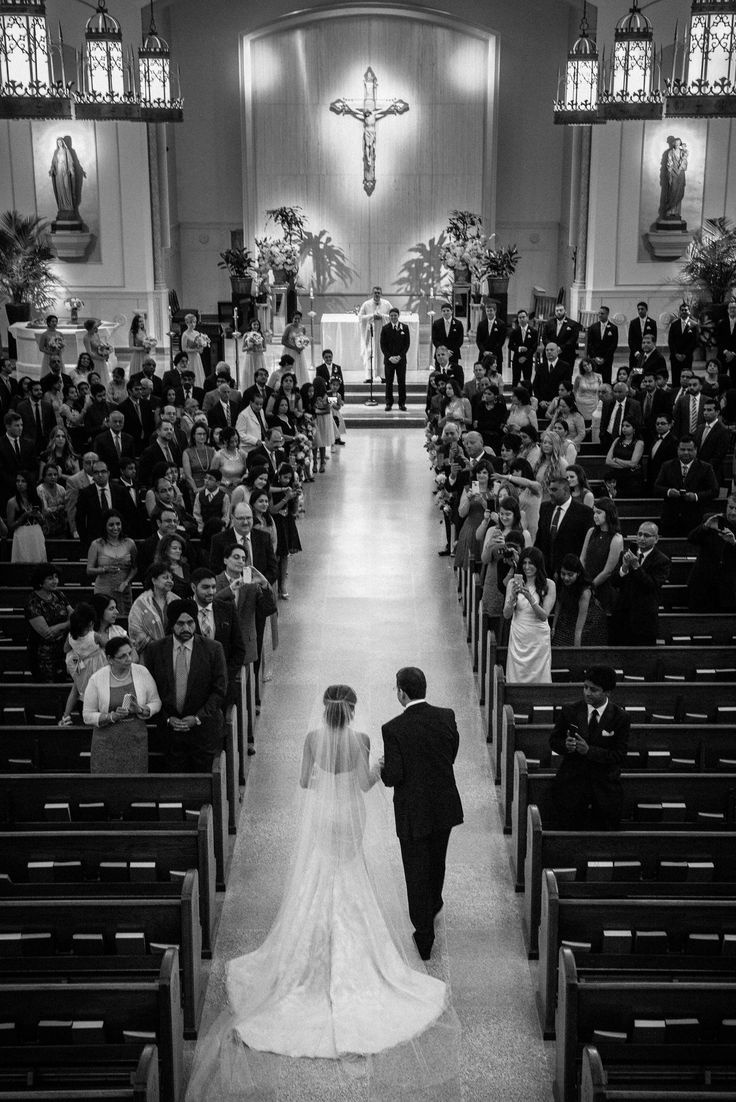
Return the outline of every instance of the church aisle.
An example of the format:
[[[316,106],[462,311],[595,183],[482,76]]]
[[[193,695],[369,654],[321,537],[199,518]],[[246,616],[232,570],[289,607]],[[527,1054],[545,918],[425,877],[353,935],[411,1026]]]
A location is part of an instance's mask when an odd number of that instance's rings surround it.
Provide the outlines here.
[[[429,702],[455,708],[461,745],[455,769],[466,821],[451,834],[444,898],[429,973],[450,981],[454,1005],[461,1022],[462,1099],[466,1102],[548,1102],[551,1098],[550,1045],[544,1046],[535,1009],[531,971],[522,946],[519,899],[514,892],[477,697],[451,568],[436,553],[443,539],[421,431],[352,430],[307,495],[307,516],[299,522],[304,553],[291,558],[290,603],[280,602],[281,632],[274,679],[268,686],[250,768],[200,1031],[202,1037],[223,1006],[223,962],[260,945],[276,913],[289,860],[302,745],[305,732],[320,716],[321,695],[328,683],[347,682],[358,692],[358,725],[370,735],[373,755],[380,754],[380,726],[398,711],[394,674],[401,665],[419,665],[427,674]],[[312,1082],[283,1083],[277,1102],[366,1099],[363,1081],[339,1082],[327,1061],[319,1061]]]

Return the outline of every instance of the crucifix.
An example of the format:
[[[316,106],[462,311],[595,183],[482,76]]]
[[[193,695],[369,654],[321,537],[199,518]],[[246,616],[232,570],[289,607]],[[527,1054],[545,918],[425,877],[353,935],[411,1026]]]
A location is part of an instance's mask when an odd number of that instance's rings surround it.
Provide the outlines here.
[[[330,110],[339,115],[349,115],[363,122],[363,163],[364,171],[363,184],[364,190],[369,197],[375,189],[376,181],[375,169],[376,147],[376,122],[389,115],[399,115],[409,111],[409,105],[405,100],[397,99],[380,101],[376,100],[377,78],[370,65],[364,75],[364,101],[337,99],[330,104]]]

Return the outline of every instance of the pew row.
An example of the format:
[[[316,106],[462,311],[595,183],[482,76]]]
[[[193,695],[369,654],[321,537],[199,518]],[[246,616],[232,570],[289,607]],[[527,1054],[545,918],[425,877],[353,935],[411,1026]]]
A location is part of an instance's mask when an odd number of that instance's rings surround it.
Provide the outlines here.
[[[85,1065],[77,1068],[68,1063],[45,1067],[41,1065],[28,1069],[0,1071],[0,1101],[5,1102],[68,1102],[72,1099],[96,1102],[160,1102],[157,1045],[145,1045],[135,1066],[125,1060],[103,1067]],[[66,1085],[57,1085],[61,1079]]]
[[[580,1102],[736,1102],[736,1087],[719,1086],[710,1082],[710,1078],[700,1068],[682,1067],[673,1061],[665,1074],[661,1069],[657,1069],[655,1081],[646,1069],[628,1068],[608,1064],[605,1068],[598,1049],[594,1046],[586,1045],[583,1049],[581,1075]]]

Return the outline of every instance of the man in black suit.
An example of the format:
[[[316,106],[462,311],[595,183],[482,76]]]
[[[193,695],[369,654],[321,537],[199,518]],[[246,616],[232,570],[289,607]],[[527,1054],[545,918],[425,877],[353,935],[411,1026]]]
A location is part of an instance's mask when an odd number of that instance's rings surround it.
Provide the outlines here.
[[[181,467],[182,457],[182,452],[176,441],[174,425],[166,421],[162,421],[157,432],[156,440],[143,450],[139,463],[139,478],[142,486],[147,488],[151,486],[153,477],[153,470],[157,464],[164,463],[173,466]]]
[[[128,494],[119,487],[110,485],[110,474],[108,465],[103,459],[97,458],[92,467],[93,484],[80,491],[76,509],[76,526],[82,546],[86,552],[91,541],[104,535],[104,519],[108,511],[112,509],[120,513],[124,524],[124,535],[132,537],[134,528],[132,504]]]
[[[44,394],[48,393],[58,381],[62,381],[63,395],[66,396],[68,389],[72,384],[72,380],[71,376],[64,373],[62,360],[56,356],[49,359],[49,371],[40,378],[42,389]]]
[[[696,430],[694,437],[698,459],[710,464],[713,468],[717,478],[720,482],[724,474],[724,462],[729,451],[731,440],[731,433],[719,419],[719,408],[716,398],[706,397],[703,404],[703,423]]]
[[[239,697],[238,680],[244,662],[245,650],[237,612],[231,590],[225,595],[218,597],[215,573],[208,566],[202,566],[193,571],[191,578],[192,593],[197,607],[197,631],[206,638],[215,640],[222,645],[225,655],[228,674],[228,686],[225,706],[233,706]]]
[[[600,439],[602,447],[607,451],[613,442],[620,434],[621,425],[624,420],[628,420],[639,430],[642,426],[642,413],[640,404],[634,399],[629,396],[629,390],[626,383],[616,383],[613,387],[613,397],[602,402],[600,429]]]
[[[529,316],[525,308],[517,311],[516,322],[510,333],[508,343],[509,365],[512,376],[512,386],[517,387],[522,379],[527,388],[531,382],[533,371],[534,357],[538,343],[538,331],[529,324]]]
[[[260,395],[264,410],[268,401],[274,390],[266,384],[270,375],[265,368],[260,368],[254,372],[254,384],[243,391],[242,400],[240,407],[241,412],[249,405],[254,395]]]
[[[183,372],[187,369],[188,363],[188,356],[186,352],[180,351],[174,357],[173,362],[173,366],[164,373],[162,380],[162,391],[164,396],[169,388],[176,390],[181,388],[183,380]]]
[[[672,383],[675,387],[679,386],[681,372],[685,367],[692,368],[693,354],[698,342],[698,327],[690,316],[690,308],[685,302],[679,306],[678,318],[674,320],[670,326],[668,334],[668,345],[670,353],[670,363]]]
[[[560,347],[559,355],[569,366],[571,376],[577,354],[580,325],[568,318],[564,304],[558,303],[555,307],[555,316],[545,324],[543,332],[543,342],[546,346],[551,341],[556,343]]]
[[[663,414],[669,417],[671,408],[669,394],[656,386],[655,375],[647,369],[642,377],[639,393],[641,410],[642,428],[644,439],[647,445],[652,442],[656,434],[655,426],[657,418]]]
[[[485,315],[479,322],[476,331],[476,342],[479,353],[478,358],[481,359],[486,352],[494,355],[498,366],[503,364],[503,348],[507,334],[507,325],[497,318],[497,302],[490,300],[484,303]]]
[[[140,384],[143,378],[145,378],[150,381],[153,395],[160,400],[164,394],[162,379],[156,375],[156,362],[154,357],[145,357],[141,365],[141,371],[131,376],[130,382]]]
[[[450,303],[444,302],[441,307],[441,317],[432,322],[431,333],[431,345],[436,348],[441,345],[448,349],[452,363],[458,363],[461,358],[464,339],[464,329],[462,323],[457,319],[453,317],[453,310]]]
[[[657,350],[655,338],[648,333],[643,336],[641,349],[637,352],[633,369],[634,373],[631,380],[632,385],[636,385],[636,377],[640,377],[649,372],[656,378],[657,374],[664,373],[665,378],[669,377],[667,366],[664,356]]]
[[[140,381],[130,380],[126,387],[128,396],[117,409],[123,414],[125,432],[133,438],[133,452],[134,456],[140,456],[155,428],[155,417],[154,412],[149,403],[142,403],[142,389]]]
[[[157,720],[166,738],[166,767],[169,772],[206,773],[211,769],[212,756],[223,749],[223,715],[228,685],[225,655],[220,643],[197,634],[197,606],[193,600],[175,600],[167,608],[167,626],[170,634],[148,645],[144,653],[144,661],[157,686],[163,704]]]
[[[719,322],[715,331],[715,339],[718,351],[718,356],[723,366],[729,371],[732,386],[736,386],[736,300],[732,299],[728,302],[727,317]]]
[[[184,554],[191,569],[198,564],[198,556],[196,552],[187,541],[185,529],[180,524],[179,516],[176,508],[160,508],[153,519],[156,531],[147,537],[139,547],[138,560],[138,577],[144,577],[148,568],[155,559],[160,541],[167,536],[176,535],[181,539],[184,546]]]
[[[268,469],[269,483],[275,484],[277,480],[277,473],[279,465],[286,460],[283,431],[280,427],[272,427],[268,432],[266,439],[249,452],[246,459],[246,466],[249,471],[254,467],[264,466]]]
[[[630,720],[623,708],[611,701],[609,695],[616,687],[616,670],[606,666],[594,666],[586,670],[583,686],[583,700],[563,705],[550,738],[550,745],[553,752],[561,756],[561,763],[555,775],[544,813],[544,823],[557,830],[619,830],[623,801],[621,767],[625,764],[630,728]]]
[[[532,386],[533,391],[543,412],[552,400],[558,396],[558,389],[561,382],[571,383],[572,370],[568,361],[562,358],[559,345],[553,339],[546,343],[543,358],[537,367]]]
[[[623,551],[617,568],[611,577],[611,583],[618,591],[618,596],[610,622],[609,641],[613,646],[655,646],[658,635],[658,613],[662,586],[668,581],[671,564],[669,558],[656,547],[659,537],[659,528],[654,522],[645,521],[640,524],[635,540],[637,550],[629,549]]]
[[[19,400],[16,407],[17,413],[22,417],[23,435],[32,445],[37,455],[45,449],[51,432],[56,424],[56,418],[52,406],[47,402],[43,400],[43,393],[40,381],[36,380],[31,385],[29,397]]]
[[[93,440],[92,450],[96,452],[99,458],[107,463],[112,478],[117,479],[120,475],[120,461],[122,457],[134,455],[135,449],[135,442],[133,436],[123,431],[125,420],[122,410],[116,408],[108,415],[108,427]]]
[[[175,396],[176,405],[183,408],[188,400],[192,399],[196,400],[201,409],[205,395],[204,388],[195,386],[195,374],[193,370],[188,369],[181,372],[181,377],[182,381],[181,386],[176,389]]]
[[[227,380],[223,378],[217,389],[217,399],[210,407],[207,412],[207,418],[210,429],[218,428],[223,429],[235,426],[240,408],[240,403],[231,399],[231,389]]]
[[[647,474],[647,489],[650,494],[654,494],[654,487],[662,467],[666,463],[677,456],[677,440],[672,431],[671,416],[667,413],[660,413],[655,420],[655,433],[648,451]]]
[[[587,331],[587,355],[593,362],[604,383],[611,384],[614,355],[618,346],[619,334],[618,327],[609,320],[610,309],[602,305],[598,312],[598,321],[592,324]]]
[[[246,565],[255,567],[272,585],[278,574],[278,564],[269,534],[261,530],[253,530],[253,517],[251,507],[244,502],[239,502],[232,511],[231,527],[213,537],[210,544],[210,567],[217,575],[223,570],[226,550],[235,545],[242,545],[246,550],[248,561]]]
[[[464,370],[462,366],[459,362],[452,362],[450,351],[444,345],[440,345],[435,348],[434,361],[434,369],[446,378],[451,376],[455,378],[462,388],[465,381]],[[493,358],[488,353],[488,360]]]
[[[120,488],[129,497],[131,512],[131,530],[127,534],[137,540],[146,538],[150,531],[150,525],[144,502],[145,494],[141,493],[138,483],[137,470],[137,462],[133,456],[123,456],[120,462],[120,475],[118,479],[113,481],[112,485]],[[139,563],[138,576],[142,577]]]
[[[18,393],[18,389],[16,381],[14,377],[15,373],[15,361],[0,356],[0,415],[4,416],[11,408],[13,403],[16,398]]]
[[[0,503],[2,516],[4,517],[8,500],[16,493],[16,477],[20,471],[35,471],[37,466],[37,456],[34,444],[23,436],[23,419],[17,412],[10,410],[4,414],[3,420],[5,432],[0,441]]]
[[[315,378],[319,377],[325,381],[329,393],[331,379],[335,376],[338,380],[338,391],[343,400],[345,397],[345,391],[343,374],[341,365],[334,362],[334,356],[332,350],[325,348],[322,353],[323,360],[315,369]]]
[[[408,327],[399,321],[399,310],[393,307],[389,312],[389,324],[381,327],[380,346],[383,358],[386,392],[386,411],[391,411],[393,404],[393,385],[395,377],[398,384],[398,395],[399,407],[402,411],[406,411],[406,377],[407,353],[410,346],[410,335]]]
[[[550,501],[542,503],[535,545],[543,552],[548,577],[555,578],[563,558],[568,554],[580,555],[587,531],[593,526],[593,509],[572,500],[570,486],[566,477],[562,475],[552,480],[549,486]]]
[[[404,712],[382,726],[384,752],[381,774],[384,785],[394,788],[394,806],[397,835],[399,839],[406,882],[410,918],[415,929],[414,939],[422,959],[429,960],[434,939],[434,918],[442,908],[446,855],[451,829],[463,822],[463,811],[452,768],[460,745],[454,711],[429,705],[426,700],[426,677],[419,668],[407,667],[399,670],[396,676],[397,695]]]
[[[636,366],[638,354],[643,350],[643,339],[646,334],[653,338],[653,346],[656,347],[657,335],[657,325],[655,320],[648,315],[648,304],[641,300],[637,305],[637,317],[630,322],[628,328],[629,365],[632,370]]]
[[[676,399],[673,408],[673,431],[680,440],[684,435],[692,435],[696,428],[703,423],[704,398],[701,392],[702,383],[700,377],[693,374],[688,378],[686,392]]]
[[[712,466],[696,458],[695,443],[692,436],[686,435],[679,440],[676,459],[663,464],[654,486],[654,492],[663,498],[660,526],[663,536],[683,536],[702,522],[705,507],[719,496],[719,484]]]

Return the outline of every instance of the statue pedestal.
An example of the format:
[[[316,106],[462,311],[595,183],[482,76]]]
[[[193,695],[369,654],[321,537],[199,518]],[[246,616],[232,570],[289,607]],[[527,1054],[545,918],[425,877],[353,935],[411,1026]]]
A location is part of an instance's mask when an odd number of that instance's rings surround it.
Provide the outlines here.
[[[78,230],[71,230],[57,229],[49,234],[51,247],[59,260],[78,261],[84,260],[94,238],[91,233]]]
[[[691,236],[687,231],[687,223],[679,219],[659,219],[655,224],[655,228],[645,235],[655,258],[663,260],[676,260],[684,255],[691,241]]]

